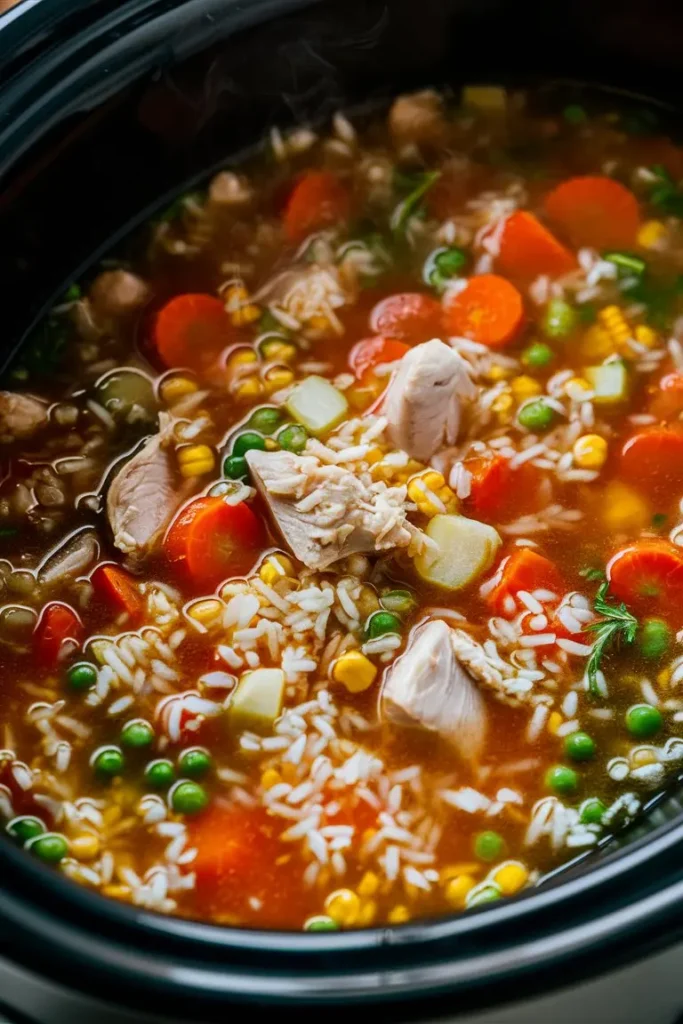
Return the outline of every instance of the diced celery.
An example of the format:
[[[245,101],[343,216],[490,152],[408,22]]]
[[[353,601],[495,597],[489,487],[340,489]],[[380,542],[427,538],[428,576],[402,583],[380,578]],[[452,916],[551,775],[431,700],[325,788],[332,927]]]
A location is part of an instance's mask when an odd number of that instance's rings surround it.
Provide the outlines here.
[[[587,367],[583,373],[595,394],[594,400],[596,404],[616,404],[624,401],[628,395],[628,374],[625,364],[620,360],[614,360],[597,366]]]
[[[233,695],[229,705],[229,718],[231,727],[236,731],[248,730],[262,733],[271,731],[274,723],[281,713],[284,695],[285,681],[284,672],[280,669],[257,669],[243,675]]]
[[[326,379],[315,374],[306,378],[294,388],[286,404],[287,409],[291,416],[305,427],[313,435],[320,436],[332,430],[347,414],[348,404],[344,395]]]
[[[490,567],[501,544],[501,538],[495,529],[489,525],[458,515],[436,515],[429,521],[425,533],[437,545],[434,551],[431,546],[415,558],[415,567],[420,576],[426,581],[443,587],[449,590],[458,590],[464,588]]]

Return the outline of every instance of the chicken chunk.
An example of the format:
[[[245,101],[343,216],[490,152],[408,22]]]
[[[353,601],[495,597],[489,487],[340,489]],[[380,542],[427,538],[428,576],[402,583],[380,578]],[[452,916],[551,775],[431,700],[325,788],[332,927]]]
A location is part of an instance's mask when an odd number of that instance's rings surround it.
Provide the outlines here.
[[[245,455],[255,484],[263,497],[283,538],[296,557],[310,569],[323,569],[339,559],[354,553],[367,553],[399,547],[407,547],[417,532],[405,519],[406,487],[387,487],[382,483],[367,486],[350,471],[338,466],[322,464],[315,456],[252,450]]]
[[[101,273],[93,283],[89,291],[88,300],[96,320],[105,322],[130,315],[146,303],[149,296],[149,288],[141,278],[123,269],[118,269]]]
[[[411,457],[426,463],[444,443],[453,444],[459,431],[462,401],[474,398],[476,392],[463,359],[445,343],[436,338],[410,350],[401,360],[398,369],[390,383],[385,396],[382,410],[388,421],[387,433],[393,444],[407,452]]]
[[[421,148],[433,148],[441,146],[445,141],[447,126],[442,101],[439,95],[432,90],[424,90],[401,96],[394,101],[389,114],[389,128],[393,142],[399,148],[410,146]]]
[[[193,481],[178,482],[171,455],[173,422],[166,414],[160,414],[160,432],[147,441],[142,449],[125,464],[112,481],[107,498],[107,513],[115,544],[123,552],[138,559],[148,553],[192,488]]]
[[[452,746],[464,760],[475,762],[481,758],[487,731],[487,711],[481,695],[474,681],[459,661],[453,641],[454,630],[441,620],[431,620],[417,629],[404,653],[390,668],[385,679],[381,696],[381,711],[383,719],[396,724],[423,728],[436,733]]]
[[[26,394],[6,391],[0,391],[0,440],[11,441],[16,439],[23,440],[33,435],[47,423],[48,416],[46,403]]]

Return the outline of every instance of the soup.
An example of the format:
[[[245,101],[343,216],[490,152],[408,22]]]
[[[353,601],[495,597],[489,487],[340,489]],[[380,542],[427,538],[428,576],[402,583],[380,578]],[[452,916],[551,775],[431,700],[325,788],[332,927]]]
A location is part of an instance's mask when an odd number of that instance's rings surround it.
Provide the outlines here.
[[[140,907],[232,925],[318,930],[392,924],[468,909],[516,894],[630,822],[683,763],[682,622],[683,349],[681,345],[683,151],[621,111],[589,114],[577,104],[550,115],[531,97],[480,87],[466,89],[457,104],[429,90],[398,98],[385,116],[336,117],[327,133],[273,131],[264,150],[183,197],[87,279],[72,285],[10,368],[0,404],[4,464],[0,496],[0,814],[9,840],[84,886]]]

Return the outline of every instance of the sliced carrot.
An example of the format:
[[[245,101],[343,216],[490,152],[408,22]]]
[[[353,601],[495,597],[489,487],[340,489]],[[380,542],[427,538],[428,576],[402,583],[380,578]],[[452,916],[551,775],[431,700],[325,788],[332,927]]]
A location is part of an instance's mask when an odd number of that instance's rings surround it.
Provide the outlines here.
[[[683,482],[683,428],[675,426],[654,426],[642,429],[627,439],[622,448],[620,456],[621,475],[635,486],[653,496],[662,498],[671,497],[671,490]]]
[[[571,272],[578,265],[575,256],[529,211],[517,211],[506,220],[500,241],[499,252],[496,261],[497,268],[505,274],[513,278],[531,279],[543,274],[555,277]]]
[[[611,178],[599,176],[583,176],[569,179],[558,186],[546,197],[544,207],[549,220],[558,227],[575,247],[590,246],[595,248],[626,247],[634,245],[639,225],[639,211],[637,198],[626,187]]]
[[[134,580],[127,572],[116,565],[106,564],[97,567],[91,575],[91,581],[95,590],[117,614],[126,613],[133,625],[141,620],[144,609],[144,601]]]
[[[187,367],[197,370],[207,369],[226,346],[235,341],[236,335],[222,302],[218,298],[209,295],[188,293],[174,297],[157,314],[154,324],[154,341],[158,353],[166,367]]]
[[[71,607],[61,602],[51,602],[43,609],[33,635],[33,642],[36,659],[42,666],[52,669],[57,667],[66,650],[64,646],[65,642],[71,640],[77,645],[81,643],[85,632],[82,621]]]
[[[657,389],[652,396],[649,405],[649,412],[658,419],[666,420],[678,417],[683,410],[683,372],[671,372],[662,377],[659,382]]]
[[[419,343],[439,335],[441,328],[442,311],[439,302],[430,296],[420,293],[399,293],[385,298],[374,307],[370,315],[370,327],[376,334],[410,343]]]
[[[287,236],[293,242],[300,241],[312,232],[326,226],[346,221],[350,215],[351,199],[349,191],[336,175],[328,171],[308,171],[299,179],[289,197],[284,212],[284,225]]]
[[[368,378],[372,375],[375,367],[400,360],[409,350],[409,346],[403,342],[394,339],[378,336],[371,338],[365,339],[355,344],[349,354],[349,365],[356,376],[361,382],[368,382]]]
[[[445,299],[445,327],[450,334],[465,337],[494,348],[504,346],[514,338],[522,325],[524,312],[521,294],[509,281],[497,275],[487,274],[472,277],[461,291]]]
[[[164,551],[169,561],[176,564],[196,586],[211,588],[229,577],[243,575],[251,568],[264,541],[264,531],[261,522],[245,502],[231,506],[218,497],[203,497],[195,500],[183,509],[170,526],[164,541]]]
[[[477,517],[500,522],[515,517],[537,511],[545,501],[542,491],[544,476],[539,469],[528,462],[517,468],[511,468],[509,460],[498,454],[465,459],[464,465],[471,475],[470,495],[465,501]]]
[[[552,561],[528,548],[520,548],[508,557],[500,566],[501,577],[498,583],[486,596],[486,602],[495,614],[512,618],[519,610],[514,599],[516,594],[520,591],[532,592],[538,589],[548,590],[560,596],[565,592],[565,585],[559,570]]]
[[[653,538],[637,541],[616,552],[607,565],[606,572],[611,593],[618,599],[639,612],[657,611],[668,617],[674,617],[679,623],[683,604],[683,551],[666,540]]]

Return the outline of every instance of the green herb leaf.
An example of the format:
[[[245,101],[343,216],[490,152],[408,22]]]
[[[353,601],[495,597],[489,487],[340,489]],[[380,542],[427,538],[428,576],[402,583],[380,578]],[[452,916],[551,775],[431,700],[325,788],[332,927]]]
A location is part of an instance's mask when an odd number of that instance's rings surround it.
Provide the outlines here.
[[[606,579],[604,571],[598,567],[588,566],[583,568],[579,571],[579,575],[590,581],[598,581],[602,582]]]
[[[624,603],[614,604],[609,600],[609,584],[606,580],[598,589],[594,602],[594,609],[601,619],[587,626],[585,630],[595,633],[594,646],[587,665],[587,672],[590,694],[595,697],[601,696],[600,685],[598,676],[603,658],[609,649],[622,644],[631,645],[635,640],[639,624],[637,618],[629,612]]]
[[[661,529],[666,525],[668,518],[667,514],[663,513],[655,513],[652,517],[651,523],[654,529]]]
[[[425,172],[419,176],[419,180],[413,177],[413,183],[417,180],[408,196],[395,208],[391,218],[391,228],[395,235],[404,235],[409,219],[419,213],[423,198],[429,190],[441,176],[441,171]]]

